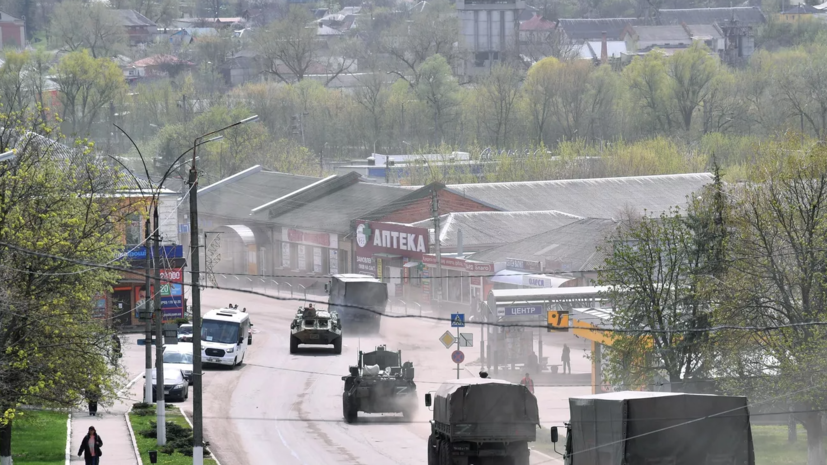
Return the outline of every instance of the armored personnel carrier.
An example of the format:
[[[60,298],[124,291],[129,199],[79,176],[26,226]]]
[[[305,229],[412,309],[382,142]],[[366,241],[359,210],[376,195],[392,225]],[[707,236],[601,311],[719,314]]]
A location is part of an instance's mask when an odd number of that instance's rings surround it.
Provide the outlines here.
[[[307,307],[300,307],[291,325],[290,344],[290,353],[295,354],[298,350],[299,344],[314,345],[333,345],[334,354],[341,354],[342,346],[342,327],[337,312],[333,311],[315,309],[309,306]]]
[[[401,351],[387,351],[385,345],[381,345],[371,352],[359,352],[357,366],[350,366],[350,375],[342,377],[344,382],[343,403],[343,416],[347,423],[355,423],[359,411],[367,413],[401,413],[406,419],[410,419],[416,408],[416,386],[414,382],[414,368],[411,362],[402,363]]]

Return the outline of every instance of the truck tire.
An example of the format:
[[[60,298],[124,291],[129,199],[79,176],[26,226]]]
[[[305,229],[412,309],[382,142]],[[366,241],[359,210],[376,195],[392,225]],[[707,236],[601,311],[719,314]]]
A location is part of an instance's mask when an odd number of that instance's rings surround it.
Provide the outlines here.
[[[428,449],[427,454],[428,460],[427,465],[441,465],[438,463],[439,457],[439,452],[437,447],[440,441],[435,438],[433,434],[431,434],[428,439]]]
[[[510,463],[513,465],[529,465],[530,452],[528,448],[528,444],[524,442],[520,442],[516,443],[512,443],[508,449],[508,454],[511,459]]]
[[[351,424],[355,423],[358,416],[358,411],[352,403],[351,398],[347,393],[343,393],[343,416],[346,423]]]
[[[439,465],[453,465],[451,455],[450,444],[448,441],[440,440],[438,442],[438,449]]]
[[[299,339],[294,336],[290,335],[290,354],[294,354],[298,351]]]
[[[342,337],[339,337],[333,341],[333,350],[334,354],[341,354],[342,352]]]

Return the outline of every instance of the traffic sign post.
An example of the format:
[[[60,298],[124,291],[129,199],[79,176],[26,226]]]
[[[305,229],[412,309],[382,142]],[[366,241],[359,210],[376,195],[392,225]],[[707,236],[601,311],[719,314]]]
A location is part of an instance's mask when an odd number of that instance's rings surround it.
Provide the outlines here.
[[[451,314],[451,327],[457,327],[455,328],[465,327],[465,315],[461,313],[456,313],[458,314]]]
[[[447,348],[445,349],[449,349],[454,345],[455,341],[455,337],[449,332],[451,331],[446,331],[439,339],[439,341]]]
[[[473,347],[473,333],[460,333],[459,336],[459,346],[462,347]]]
[[[459,350],[455,350],[452,354],[451,356],[453,361],[458,364],[462,363],[464,360],[464,354],[463,352]]]

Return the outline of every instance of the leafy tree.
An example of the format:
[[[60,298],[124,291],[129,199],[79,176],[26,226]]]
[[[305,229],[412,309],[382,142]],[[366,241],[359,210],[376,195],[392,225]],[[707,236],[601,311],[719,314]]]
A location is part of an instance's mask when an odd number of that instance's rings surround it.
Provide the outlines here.
[[[93,58],[86,49],[65,55],[55,68],[54,74],[60,90],[59,97],[62,107],[62,117],[69,123],[72,134],[89,134],[101,110],[120,95],[126,88],[122,73],[116,64],[107,58]]]
[[[433,55],[424,61],[418,70],[420,78],[415,88],[415,92],[419,100],[425,103],[431,110],[433,116],[435,144],[445,133],[443,126],[450,120],[458,104],[459,85],[451,73],[451,69],[445,58],[440,55]]]
[[[554,75],[560,63],[555,57],[548,57],[533,65],[528,72],[524,89],[528,108],[532,121],[533,132],[536,138],[537,145],[545,144],[550,145],[551,140],[546,138],[546,130],[552,111],[552,100],[556,91]]]
[[[718,72],[719,66],[718,60],[710,55],[709,50],[702,44],[695,42],[688,49],[675,54],[668,59],[668,74],[671,79],[670,93],[682,122],[684,130],[689,131],[692,126],[693,115],[704,100],[709,98],[712,91],[712,83]]]
[[[132,9],[143,15],[157,24],[167,27],[171,26],[176,19],[180,17],[180,8],[178,0],[110,0],[111,7],[119,9]]]
[[[824,232],[827,226],[827,148],[822,144],[811,144],[792,137],[787,140],[762,146],[765,162],[751,166],[749,183],[741,185],[733,192],[732,262],[717,317],[719,323],[739,326],[768,327],[782,326],[781,330],[725,331],[716,336],[719,357],[717,369],[731,391],[749,395],[751,400],[759,402],[776,399],[793,407],[794,417],[807,431],[808,465],[821,465],[825,463],[821,409],[827,407],[827,385],[821,373],[827,369],[826,327],[817,324],[827,322],[825,272],[827,268],[827,245]]]
[[[125,43],[126,39],[125,31],[119,24],[114,12],[102,2],[85,3],[77,0],[67,0],[57,5],[52,16],[50,30],[51,38],[55,45],[69,51],[76,51],[82,49],[88,49],[92,57],[96,58],[113,56]]]
[[[500,64],[493,68],[491,73],[483,79],[479,88],[481,95],[481,104],[479,108],[483,123],[488,131],[493,137],[494,145],[498,148],[508,144],[511,126],[520,90],[521,75],[512,67]]]
[[[648,119],[647,124],[654,126],[656,130],[665,131],[671,130],[673,126],[672,112],[668,99],[670,88],[666,59],[661,53],[649,53],[641,57],[635,57],[623,72],[630,94],[632,105],[644,114]]]
[[[79,260],[97,263],[111,262],[120,247],[116,227],[122,212],[121,201],[114,197],[116,176],[80,146],[78,151],[58,148],[52,140],[27,131],[30,122],[24,119],[4,122],[16,128],[0,136],[0,150],[18,149],[15,158],[0,167],[0,282],[0,443],[0,461],[11,463],[12,450],[11,433],[21,405],[70,408],[82,400],[84,390],[97,386],[105,398],[113,395],[117,382],[117,370],[105,356],[111,331],[106,328],[106,322],[92,319],[93,296],[107,292],[118,277],[110,271],[78,265],[67,260]],[[46,127],[40,126],[38,131],[57,135]],[[42,254],[48,254],[68,259],[54,259]]]

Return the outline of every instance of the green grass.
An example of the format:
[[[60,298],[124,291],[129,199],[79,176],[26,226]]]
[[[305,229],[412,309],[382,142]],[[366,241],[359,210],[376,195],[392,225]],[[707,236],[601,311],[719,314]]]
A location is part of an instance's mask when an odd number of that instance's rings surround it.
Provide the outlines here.
[[[140,432],[151,428],[150,422],[155,420],[155,416],[141,416],[131,412],[129,416],[143,463],[150,463],[148,451],[153,450],[159,450],[156,439],[143,437]],[[158,464],[169,465],[192,465],[192,457],[188,457],[177,451],[171,455],[166,454],[159,451],[158,456]],[[166,418],[168,422],[172,422],[188,429],[190,429],[189,425],[184,417],[176,410],[166,412]],[[205,458],[204,463],[211,465],[217,465],[214,460]]]
[[[787,441],[787,426],[753,426],[752,430],[756,461],[756,465],[807,465],[807,433],[799,424],[796,444],[789,445]]]
[[[67,437],[67,426],[68,414],[49,411],[23,411],[21,416],[15,418],[12,429],[12,456],[15,464],[44,465],[65,464],[65,452]]]

